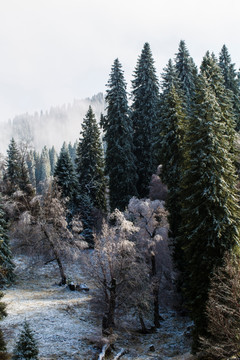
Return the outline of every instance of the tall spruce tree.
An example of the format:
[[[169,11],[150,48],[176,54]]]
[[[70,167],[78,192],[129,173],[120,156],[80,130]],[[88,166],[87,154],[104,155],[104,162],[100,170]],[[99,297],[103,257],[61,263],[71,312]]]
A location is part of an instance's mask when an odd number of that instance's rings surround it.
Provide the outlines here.
[[[189,52],[186,46],[185,41],[181,40],[179,45],[178,52],[176,55],[175,64],[177,71],[178,77],[180,81],[180,86],[182,90],[185,97],[186,107],[188,114],[190,115],[192,111],[193,101],[195,94],[197,74],[197,68],[193,60],[190,56]]]
[[[131,197],[137,194],[136,189],[136,184],[137,178],[136,171],[135,158],[133,150],[133,131],[132,120],[130,116],[129,111],[126,88],[122,66],[117,58],[113,64],[108,85],[106,100],[107,104],[107,114],[102,120],[102,125],[105,133],[104,138],[107,144],[106,153],[106,172],[109,177],[109,187],[110,207],[112,211],[116,208],[120,210],[124,210],[128,203]]]
[[[134,146],[134,151],[136,159],[136,163],[138,179],[137,184],[137,190],[139,197],[146,197],[149,191],[149,184],[151,176],[157,168],[157,154],[154,153],[154,143],[156,140],[156,129],[158,129],[160,100],[159,89],[159,85],[155,70],[153,58],[149,43],[145,43],[141,54],[138,60],[134,73],[134,79],[132,82],[132,115],[134,134],[133,138]]]
[[[5,215],[3,207],[2,198],[0,193],[0,287],[4,287],[4,286],[13,282],[14,278],[14,267],[15,267],[12,260],[12,256],[9,239],[8,234],[8,230],[7,223],[5,219]]]
[[[199,336],[204,335],[207,329],[206,306],[211,276],[216,268],[222,265],[225,252],[233,252],[238,247],[239,235],[239,209],[236,188],[236,179],[233,154],[230,150],[232,142],[231,131],[232,122],[225,120],[225,115],[210,81],[204,74],[199,77],[194,115],[189,125],[189,130],[185,147],[187,154],[184,171],[182,171],[182,209],[181,213],[182,223],[178,240],[184,250],[185,266],[184,270],[185,280],[183,289],[194,324],[194,337],[193,350],[197,350],[199,343]]]
[[[9,188],[10,194],[18,189],[19,189],[19,180],[21,171],[20,166],[21,162],[21,158],[20,153],[17,147],[17,145],[13,137],[10,142],[9,146],[7,150],[6,171],[5,175],[4,176],[4,180],[8,181],[9,183]]]
[[[50,167],[51,171],[50,169],[50,175],[53,176],[54,174],[55,167],[58,159],[58,156],[54,146],[53,145],[51,149],[49,149],[49,153]]]
[[[56,164],[54,173],[54,177],[56,177],[57,184],[60,186],[62,192],[62,196],[66,198],[68,197],[70,201],[70,203],[73,199],[74,195],[76,195],[76,190],[77,182],[76,175],[72,161],[70,157],[66,143],[64,142],[63,146],[62,147]]]
[[[183,99],[174,84],[172,83],[169,89],[164,91],[163,100],[163,104],[161,108],[161,130],[160,134],[161,142],[161,153],[162,175],[161,177],[163,181],[168,187],[168,194],[166,204],[169,214],[169,222],[172,237],[176,237],[178,234],[179,227],[181,223],[180,212],[181,207],[180,186],[181,174],[184,156],[183,149],[184,136],[186,129],[186,114],[184,110]],[[175,250],[175,255],[179,256],[179,249],[178,246]]]
[[[28,186],[30,182],[29,175],[27,167],[24,156],[20,152],[13,137],[10,142],[9,146],[7,150],[6,171],[4,176],[4,180],[6,180],[7,184],[7,192],[11,195],[15,190],[20,190],[28,192]]]
[[[222,118],[225,125],[225,131],[227,136],[230,141],[229,147],[230,145],[229,150],[234,153],[235,144],[235,138],[236,134],[234,129],[236,125],[235,120],[233,105],[231,98],[232,98],[232,92],[225,87],[224,83],[224,79],[220,68],[217,63],[217,59],[213,53],[211,55],[208,51],[203,59],[202,63],[200,67],[201,73],[205,75],[208,80],[208,82],[212,89],[216,97],[221,109],[222,114]]]
[[[235,116],[236,126],[236,130],[239,131],[240,129],[240,90],[237,71],[235,70],[235,66],[236,65],[231,62],[231,58],[227,48],[224,44],[219,55],[219,65],[222,71],[224,82],[225,88],[231,91],[230,95],[233,104],[233,108]]]
[[[80,133],[81,137],[78,144],[76,160],[76,166],[77,176],[80,192],[80,193],[88,196],[95,208],[105,211],[106,209],[106,183],[104,173],[104,162],[102,145],[100,139],[100,131],[94,114],[90,105],[82,124],[82,130]]]

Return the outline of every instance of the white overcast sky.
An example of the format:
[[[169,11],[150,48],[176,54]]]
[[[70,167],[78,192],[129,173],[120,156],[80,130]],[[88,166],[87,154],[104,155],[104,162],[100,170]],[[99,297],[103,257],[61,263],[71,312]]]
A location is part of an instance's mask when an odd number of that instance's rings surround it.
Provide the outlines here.
[[[213,51],[217,56],[223,44],[227,46],[237,70],[240,66],[240,0],[0,0],[0,121],[5,121],[21,113],[45,110],[53,106],[71,102],[75,99],[89,97],[99,92],[105,92],[106,86],[114,59],[118,57],[123,66],[129,90],[133,72],[139,55],[145,42],[149,42],[154,56],[156,68],[159,76],[168,59],[174,57],[181,39],[185,40],[190,54],[198,65],[207,50]]]

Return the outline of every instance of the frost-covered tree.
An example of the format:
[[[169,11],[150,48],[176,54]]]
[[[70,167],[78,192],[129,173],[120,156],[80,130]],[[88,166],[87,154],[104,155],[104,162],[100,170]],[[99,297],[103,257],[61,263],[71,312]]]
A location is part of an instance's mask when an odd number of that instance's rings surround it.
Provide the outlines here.
[[[167,277],[168,286],[171,287],[173,269],[170,252],[168,246],[168,232],[167,213],[164,207],[164,202],[159,200],[152,201],[148,199],[141,200],[143,199],[132,198],[129,203],[126,216],[131,219],[138,230],[135,235],[135,240],[138,251],[142,254],[148,269],[149,281],[151,288],[154,328],[160,327],[160,322],[162,319],[159,313],[159,306],[162,299],[162,305],[167,296],[166,291],[164,291],[164,277],[166,286],[166,279]]]
[[[7,284],[11,283],[14,279],[14,265],[12,259],[12,254],[10,246],[10,241],[9,241],[7,224],[5,218],[5,213],[3,207],[2,198],[0,193],[0,287],[2,287]]]
[[[72,219],[71,228],[71,232],[66,219],[67,211],[66,207],[57,186],[53,183],[43,195],[35,196],[30,203],[31,207],[21,215],[14,229],[13,234],[15,240],[14,244],[16,253],[20,251],[33,257],[36,256],[41,257],[47,261],[51,260],[57,262],[61,278],[60,285],[65,285],[67,279],[63,263],[63,259],[67,257],[71,258],[78,254],[79,250],[86,246],[81,237],[82,227],[81,221],[77,219]]]
[[[110,207],[112,211],[116,208],[124,210],[132,196],[136,195],[136,183],[137,179],[136,170],[136,163],[133,148],[133,131],[132,120],[130,116],[127,97],[126,84],[121,64],[117,58],[114,62],[108,83],[108,87],[106,99],[107,107],[107,113],[102,122],[103,129],[105,134],[104,139],[107,145],[106,152],[106,172],[109,177],[109,189]]]
[[[233,104],[233,108],[235,116],[236,126],[236,130],[239,131],[240,129],[240,90],[238,76],[237,72],[235,68],[235,64],[231,63],[231,58],[227,48],[226,45],[223,45],[219,57],[219,65],[222,71],[222,72],[224,79],[224,84],[227,89],[231,91],[230,96],[231,94],[231,99]]]
[[[34,151],[31,150],[27,153],[26,158],[26,163],[29,175],[29,180],[33,187],[36,189],[36,164],[34,155]]]
[[[88,196],[94,207],[106,211],[106,182],[104,174],[104,162],[102,145],[100,139],[100,131],[94,114],[90,105],[82,124],[82,130],[80,133],[81,137],[78,144],[76,160],[76,169],[79,188],[80,193]]]
[[[185,166],[182,176],[182,209],[181,213],[182,223],[178,240],[183,249],[185,262],[184,273],[185,280],[184,285],[184,293],[195,325],[193,350],[198,347],[199,336],[204,334],[207,328],[206,305],[211,278],[216,268],[222,265],[225,252],[232,252],[238,247],[239,237],[239,213],[238,198],[236,190],[236,178],[233,155],[231,151],[232,141],[230,122],[226,119],[211,82],[205,75],[200,75],[196,100],[195,114],[191,119],[185,149],[187,153]]]
[[[138,60],[134,73],[134,79],[132,82],[132,117],[134,133],[133,138],[134,148],[134,152],[136,159],[136,163],[138,179],[137,184],[137,191],[140,198],[145,197],[148,193],[148,187],[151,176],[156,170],[157,165],[156,154],[153,152],[156,135],[155,130],[158,129],[159,115],[159,85],[155,70],[153,58],[149,43],[145,43],[141,54]]]
[[[116,318],[124,315],[130,310],[138,316],[142,325],[142,329],[146,330],[143,318],[144,314],[148,313],[150,298],[150,291],[148,283],[148,274],[143,257],[137,249],[135,242],[131,238],[137,229],[131,221],[127,221],[122,213],[116,209],[114,213],[110,216],[110,224],[104,221],[101,234],[95,237],[94,253],[91,255],[89,260],[91,265],[88,270],[98,289],[96,294],[93,298],[93,306],[96,302],[95,310],[101,313],[103,318],[102,327],[104,333],[109,333],[114,326]]]
[[[46,146],[44,146],[44,147],[42,150],[39,163],[39,179],[38,188],[39,192],[42,192],[44,189],[45,185],[50,178],[51,174],[51,165],[50,163],[49,152]]]
[[[16,346],[13,352],[13,360],[37,360],[39,359],[38,355],[39,353],[37,341],[35,339],[33,332],[30,327],[29,323],[26,320],[23,325],[23,329],[19,336]]]

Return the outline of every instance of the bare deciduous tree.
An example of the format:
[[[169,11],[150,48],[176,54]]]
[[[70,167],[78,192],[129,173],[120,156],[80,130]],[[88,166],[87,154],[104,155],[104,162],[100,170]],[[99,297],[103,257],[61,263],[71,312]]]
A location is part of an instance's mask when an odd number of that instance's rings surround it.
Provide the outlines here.
[[[160,326],[160,320],[162,319],[159,313],[159,292],[161,284],[166,283],[173,289],[173,277],[174,275],[172,262],[170,252],[168,245],[168,232],[167,213],[164,207],[164,201],[156,200],[152,201],[149,199],[138,199],[134,197],[130,200],[128,208],[128,213],[127,215],[139,229],[135,236],[136,238],[137,247],[144,256],[145,260],[149,270],[149,274],[152,288],[154,315],[154,325],[156,328]]]
[[[149,303],[149,296],[150,290],[148,286],[148,275],[144,260],[131,239],[132,235],[138,230],[131,222],[126,220],[123,214],[120,211],[116,210],[110,217],[109,221],[115,224],[111,226],[106,222],[104,223],[101,234],[95,238],[95,245],[94,250],[90,257],[90,261],[91,265],[90,269],[98,291],[97,300],[98,306],[102,311],[103,321],[102,325],[103,331],[108,331],[115,326],[115,318],[116,312],[131,310],[136,313],[142,318],[142,313],[148,309]],[[143,328],[145,328],[143,321],[142,323]]]
[[[14,239],[15,251],[20,249],[31,253],[31,255],[41,255],[48,259],[56,260],[58,265],[61,277],[61,285],[66,284],[66,276],[62,262],[62,258],[68,255],[73,256],[80,250],[87,246],[85,242],[78,236],[77,236],[81,229],[81,223],[79,219],[73,219],[72,231],[69,231],[66,219],[66,210],[60,193],[56,186],[50,185],[48,191],[43,195],[34,197],[30,203],[30,209],[21,214],[18,222],[16,222],[12,229]]]

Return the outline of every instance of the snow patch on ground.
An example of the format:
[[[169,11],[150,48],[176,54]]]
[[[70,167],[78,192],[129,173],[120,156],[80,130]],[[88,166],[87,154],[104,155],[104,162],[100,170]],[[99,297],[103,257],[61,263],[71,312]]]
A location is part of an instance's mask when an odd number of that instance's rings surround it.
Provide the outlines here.
[[[101,336],[101,318],[96,325],[96,318],[92,316],[89,304],[91,297],[92,284],[86,284],[91,288],[89,292],[70,291],[67,287],[60,287],[56,284],[60,279],[57,265],[53,262],[43,266],[30,263],[26,257],[21,256],[15,259],[17,279],[16,283],[5,291],[4,301],[7,305],[7,311],[8,315],[1,323],[8,345],[8,350],[11,352],[16,342],[19,332],[25,319],[30,323],[31,329],[35,331],[35,336],[38,342],[41,360],[92,360],[97,358],[96,354],[100,350],[95,346],[98,341],[105,343]],[[178,317],[175,312],[165,309],[161,309],[161,314],[165,320],[159,330],[153,334],[143,335],[132,329],[116,330],[115,355],[119,352],[121,348],[126,349],[127,353],[120,358],[123,360],[142,360],[153,359],[157,360],[174,359],[178,360],[189,358],[190,343],[185,334],[187,328],[190,324],[188,318]],[[75,283],[87,283],[81,271],[81,264],[76,262],[71,264],[65,264],[66,272]],[[154,351],[149,350],[151,344],[154,344]]]

